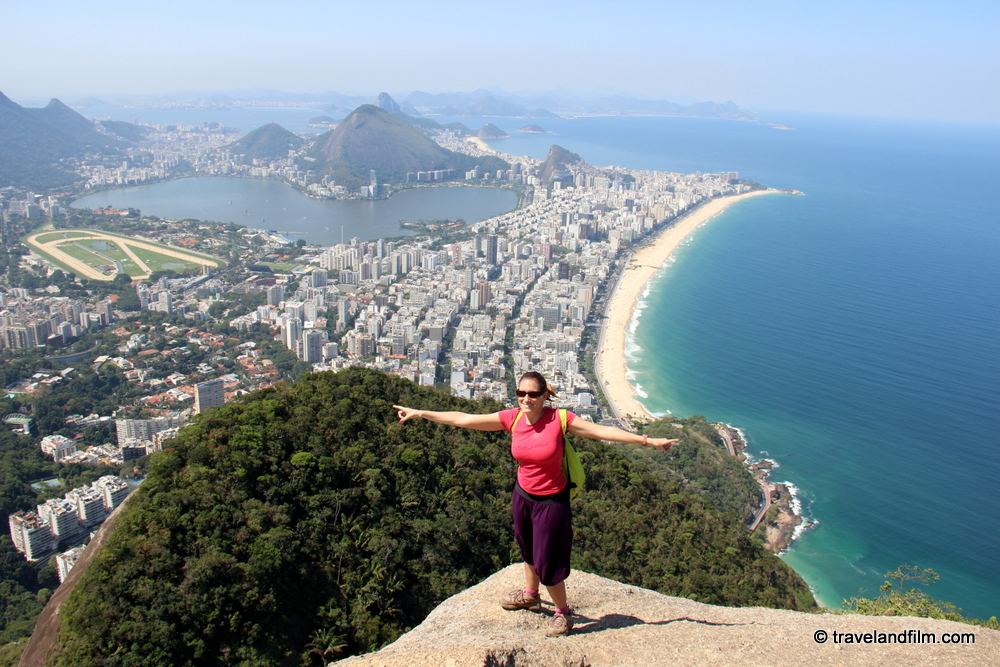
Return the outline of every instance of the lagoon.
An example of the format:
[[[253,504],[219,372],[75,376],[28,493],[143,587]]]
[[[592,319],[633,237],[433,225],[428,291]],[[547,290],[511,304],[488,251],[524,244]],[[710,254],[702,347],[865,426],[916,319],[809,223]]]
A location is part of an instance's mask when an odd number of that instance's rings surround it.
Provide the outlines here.
[[[384,200],[319,200],[308,197],[286,184],[275,181],[229,177],[192,177],[146,185],[101,191],[78,199],[71,204],[77,208],[98,208],[110,205],[119,208],[138,208],[143,214],[172,219],[194,219],[231,222],[251,227],[274,230],[292,239],[303,239],[310,243],[331,245],[356,237],[366,240],[412,234],[399,226],[401,222],[438,219],[464,219],[469,224],[513,210],[517,204],[517,195],[513,190],[488,187],[460,186],[421,187],[401,191]]]

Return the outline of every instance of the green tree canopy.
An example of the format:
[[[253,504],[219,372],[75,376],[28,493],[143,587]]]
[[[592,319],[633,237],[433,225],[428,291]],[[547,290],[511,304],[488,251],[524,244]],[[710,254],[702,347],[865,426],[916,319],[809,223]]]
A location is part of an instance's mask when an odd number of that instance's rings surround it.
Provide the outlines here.
[[[201,415],[154,458],[149,476],[124,509],[100,559],[94,562],[61,611],[59,665],[252,665],[309,664],[341,645],[345,654],[375,649],[421,621],[437,604],[517,559],[508,508],[515,469],[506,433],[461,430],[422,420],[399,424],[391,405],[491,413],[503,407],[493,401],[471,402],[372,370],[352,368],[336,373],[307,374],[294,384],[279,384]],[[686,491],[622,447],[581,440],[575,443],[588,470],[588,489],[574,501],[577,520],[574,567],[674,594],[722,604],[806,608],[813,602],[802,580],[778,559],[751,542],[743,524]]]

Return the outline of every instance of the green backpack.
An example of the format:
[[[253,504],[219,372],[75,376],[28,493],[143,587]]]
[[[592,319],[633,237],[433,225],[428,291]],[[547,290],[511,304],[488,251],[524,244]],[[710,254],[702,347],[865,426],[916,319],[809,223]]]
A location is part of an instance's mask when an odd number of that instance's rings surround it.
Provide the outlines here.
[[[570,489],[570,499],[574,498],[584,488],[586,477],[583,467],[575,450],[565,437],[568,428],[567,419],[567,411],[563,409],[558,409],[564,446],[564,451],[562,464],[564,477],[567,481]],[[520,409],[512,424],[510,430],[511,434],[524,412]]]

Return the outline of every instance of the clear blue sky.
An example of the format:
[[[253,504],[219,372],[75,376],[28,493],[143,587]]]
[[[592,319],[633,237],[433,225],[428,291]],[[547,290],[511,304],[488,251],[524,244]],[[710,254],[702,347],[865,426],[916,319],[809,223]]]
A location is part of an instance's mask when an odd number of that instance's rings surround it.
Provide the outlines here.
[[[243,0],[47,1],[0,0],[4,29],[0,47],[0,91],[17,100],[262,87],[294,92],[390,93],[463,91],[478,88],[627,92],[643,98],[727,101],[755,110],[797,110],[1000,123],[1000,3],[996,0],[825,2],[778,0],[732,2],[727,0],[610,2],[516,0],[500,3],[365,0],[316,2]]]

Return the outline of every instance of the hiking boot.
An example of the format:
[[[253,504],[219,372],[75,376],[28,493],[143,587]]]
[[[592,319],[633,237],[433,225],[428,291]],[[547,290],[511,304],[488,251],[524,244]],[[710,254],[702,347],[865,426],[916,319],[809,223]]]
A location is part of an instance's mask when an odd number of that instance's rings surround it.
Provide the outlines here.
[[[573,621],[570,613],[565,615],[557,612],[551,622],[548,630],[545,636],[550,637],[568,635],[573,627]]]
[[[514,610],[527,609],[533,611],[541,611],[541,599],[539,595],[531,596],[526,595],[523,589],[518,589],[511,592],[501,600],[501,605],[504,610]]]

